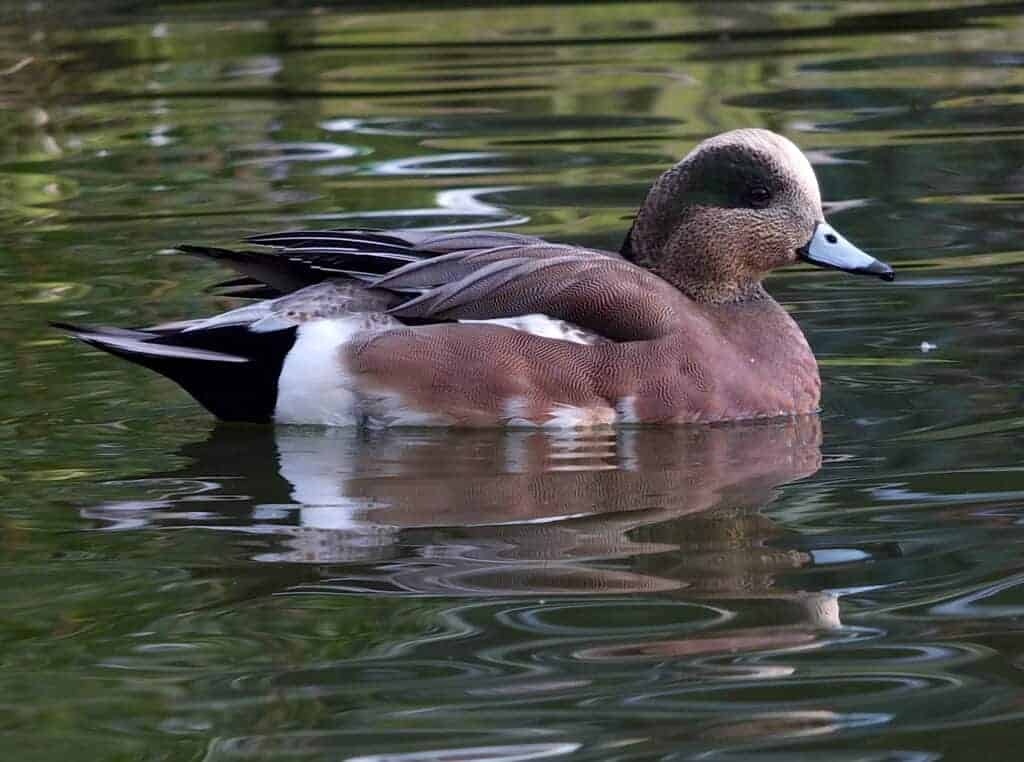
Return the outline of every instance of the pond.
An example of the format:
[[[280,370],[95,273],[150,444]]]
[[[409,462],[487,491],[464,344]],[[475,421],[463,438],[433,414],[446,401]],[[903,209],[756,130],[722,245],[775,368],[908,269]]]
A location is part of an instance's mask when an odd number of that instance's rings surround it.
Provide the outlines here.
[[[774,760],[905,761],[1004,758],[1024,739],[1024,416],[1021,406],[1024,321],[1024,19],[1020,3],[967,1],[824,2],[420,3],[165,2],[0,2],[0,559],[0,748],[17,760]],[[66,339],[48,320],[137,325],[213,313],[233,303],[205,289],[228,275],[219,265],[172,253],[179,242],[232,244],[245,234],[300,227],[502,228],[616,250],[650,181],[705,136],[740,126],[764,126],[792,137],[812,158],[835,226],[898,271],[894,284],[798,266],[771,276],[767,287],[799,321],[820,361],[825,394],[821,416],[744,425],[593,432],[354,431],[219,425],[171,382]]]

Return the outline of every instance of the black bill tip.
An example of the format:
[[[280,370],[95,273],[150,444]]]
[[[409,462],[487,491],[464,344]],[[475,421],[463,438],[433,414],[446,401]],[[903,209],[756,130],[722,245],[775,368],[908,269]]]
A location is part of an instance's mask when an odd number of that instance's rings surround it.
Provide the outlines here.
[[[885,281],[890,282],[895,281],[895,273],[892,267],[883,262],[877,260],[866,268],[864,272],[875,275]]]

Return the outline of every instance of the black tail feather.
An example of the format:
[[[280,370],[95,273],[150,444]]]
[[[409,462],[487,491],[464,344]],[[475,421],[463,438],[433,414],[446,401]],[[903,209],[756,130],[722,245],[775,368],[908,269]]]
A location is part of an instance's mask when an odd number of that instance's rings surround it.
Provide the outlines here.
[[[266,332],[252,332],[244,325],[201,327],[202,321],[185,320],[145,329],[133,329],[53,323],[56,327],[97,348],[153,370],[177,382],[213,414],[226,421],[271,421],[276,403],[279,377],[287,354],[294,344],[297,328]],[[263,234],[246,239],[256,248],[239,250],[185,244],[177,247],[180,252],[225,262],[242,276],[211,286],[213,293],[244,298],[276,298],[331,278],[344,278],[373,285],[383,276],[409,263],[455,251],[486,248],[537,241],[521,235],[489,231],[441,233],[435,231],[315,230]],[[421,321],[406,318],[412,325]]]
[[[295,329],[255,334],[243,326],[225,326],[209,329],[163,333],[107,327],[77,326],[65,323],[52,323],[56,327],[97,348],[160,373],[179,384],[211,413],[226,421],[268,422],[272,419],[278,391],[278,380],[285,357],[294,344]]]

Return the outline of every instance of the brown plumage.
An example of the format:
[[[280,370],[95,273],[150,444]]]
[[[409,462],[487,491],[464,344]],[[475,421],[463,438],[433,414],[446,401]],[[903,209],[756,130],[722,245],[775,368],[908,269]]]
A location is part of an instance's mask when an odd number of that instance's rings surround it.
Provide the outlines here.
[[[692,423],[811,413],[819,407],[820,385],[816,361],[797,324],[762,288],[764,275],[801,258],[820,265],[892,278],[892,270],[850,245],[824,221],[818,185],[806,157],[787,139],[764,130],[738,130],[707,140],[656,181],[637,216],[619,255],[504,232],[320,231],[273,234],[249,239],[264,248],[250,251],[182,247],[230,263],[246,277],[228,283],[236,295],[277,296],[218,316],[131,333],[114,329],[71,329],[83,340],[172,376],[220,417],[338,425],[585,426],[624,423]],[[238,401],[237,384],[244,383],[246,366],[254,371],[248,402]],[[255,337],[277,337],[273,359],[262,355]]]

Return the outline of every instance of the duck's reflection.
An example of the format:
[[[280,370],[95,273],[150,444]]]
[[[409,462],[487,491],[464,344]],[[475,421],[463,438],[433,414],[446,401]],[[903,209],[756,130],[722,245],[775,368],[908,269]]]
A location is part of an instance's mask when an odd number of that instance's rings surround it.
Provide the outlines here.
[[[761,512],[783,485],[814,473],[820,468],[820,421],[814,417],[721,427],[642,429],[567,435],[541,431],[483,432],[428,431],[367,433],[343,430],[283,428],[273,431],[226,427],[182,452],[194,460],[185,470],[122,484],[148,499],[110,502],[86,512],[111,528],[196,527],[243,534],[247,556],[271,564],[270,592],[484,598],[529,596],[548,610],[560,596],[619,596],[651,592],[663,603],[693,601],[725,618],[709,630],[657,640],[655,633],[588,644],[574,658],[592,662],[655,660],[774,648],[810,647],[821,642],[821,633],[839,624],[837,600],[829,593],[805,593],[781,576],[813,563],[807,553],[781,549],[784,532]]]
[[[112,502],[89,509],[86,514],[120,529],[149,525],[206,527],[268,536],[254,558],[261,561],[356,565],[360,574],[322,583],[394,593],[613,593],[686,589],[691,593],[747,595],[771,589],[774,574],[806,564],[804,553],[772,550],[767,543],[780,531],[758,511],[773,499],[776,487],[814,473],[820,467],[820,423],[816,416],[746,425],[645,429],[569,434],[540,431],[433,431],[368,433],[338,429],[280,428],[274,431],[226,427],[183,452],[195,461],[183,471],[129,483],[144,488],[151,499]]]

